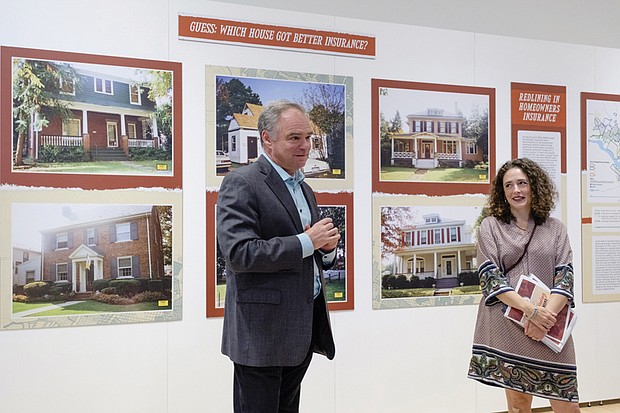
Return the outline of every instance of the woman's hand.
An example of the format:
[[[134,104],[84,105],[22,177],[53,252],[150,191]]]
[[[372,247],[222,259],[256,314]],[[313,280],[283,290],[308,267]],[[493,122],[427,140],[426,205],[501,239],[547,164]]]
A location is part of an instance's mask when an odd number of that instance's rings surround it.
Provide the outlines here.
[[[533,323],[529,321],[527,321],[526,320],[524,329],[525,335],[536,341],[540,341],[546,335],[547,331],[544,330],[539,327]]]
[[[528,321],[546,333],[555,325],[557,313],[553,312],[545,307],[534,307],[538,310],[533,310],[529,314]]]

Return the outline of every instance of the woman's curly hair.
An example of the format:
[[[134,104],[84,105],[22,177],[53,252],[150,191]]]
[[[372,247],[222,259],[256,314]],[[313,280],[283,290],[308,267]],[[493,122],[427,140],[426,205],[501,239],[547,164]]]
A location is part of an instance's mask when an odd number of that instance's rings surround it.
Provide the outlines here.
[[[547,173],[535,162],[526,158],[521,158],[508,161],[502,165],[493,181],[490,195],[489,195],[485,209],[485,215],[493,216],[506,223],[510,223],[515,218],[512,214],[510,207],[505,195],[503,181],[505,175],[507,171],[513,168],[518,168],[522,170],[528,178],[531,192],[531,216],[537,225],[543,224],[549,216],[555,205],[557,193],[553,182]]]

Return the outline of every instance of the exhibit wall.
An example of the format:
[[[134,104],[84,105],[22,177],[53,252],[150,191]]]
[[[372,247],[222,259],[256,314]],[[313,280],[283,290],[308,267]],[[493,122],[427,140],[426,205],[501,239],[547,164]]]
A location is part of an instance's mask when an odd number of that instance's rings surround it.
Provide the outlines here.
[[[5,53],[26,48],[49,58],[48,50],[101,63],[95,56],[109,56],[108,64],[129,61],[131,66],[170,70],[182,84],[174,83],[175,102],[182,111],[173,117],[177,127],[182,126],[182,158],[174,156],[172,161],[182,163],[182,184],[153,180],[144,185],[137,179],[118,187],[98,182],[106,177],[93,176],[55,190],[54,178],[28,184],[11,164],[11,144],[0,146],[0,272],[0,321],[0,412],[111,412],[187,413],[232,411],[232,363],[219,352],[223,318],[206,314],[214,289],[215,253],[211,201],[222,180],[214,172],[216,144],[214,72],[218,74],[344,85],[345,117],[340,166],[325,178],[312,177],[307,180],[319,192],[340,194],[333,206],[346,206],[347,251],[346,305],[336,306],[330,315],[337,349],[334,361],[315,355],[302,387],[301,411],[345,413],[376,412],[491,412],[505,410],[504,392],[466,379],[479,296],[468,299],[386,302],[381,291],[382,262],[378,223],[380,206],[421,208],[422,213],[467,214],[467,225],[471,226],[496,168],[514,155],[511,84],[563,86],[563,168],[558,165],[561,217],[566,223],[574,254],[576,326],[573,335],[576,349],[580,399],[585,402],[620,398],[620,358],[617,350],[620,339],[620,305],[617,294],[604,295],[609,299],[584,301],[583,285],[592,286],[592,253],[587,251],[589,268],[582,267],[582,213],[582,156],[581,93],[620,95],[620,49],[503,36],[333,16],[326,9],[308,13],[199,0],[147,0],[94,2],[6,0],[0,12],[0,45]],[[37,318],[15,321],[11,290],[14,269],[12,242],[20,228],[11,217],[17,202],[172,205],[175,232],[173,317],[93,318],[83,324],[68,316],[57,324],[53,315],[37,326]],[[410,181],[402,193],[385,193],[372,185],[381,180],[374,160],[378,133],[373,85],[378,78],[384,84],[481,95],[491,114],[485,172],[473,177],[481,181],[466,189],[454,182],[419,193]],[[206,39],[179,35],[180,15],[364,36],[374,40],[375,50],[370,55]],[[1,80],[2,111],[11,110],[11,82]],[[11,117],[1,114],[0,137],[13,141]],[[614,290],[620,278],[617,271],[608,277]],[[10,76],[10,65],[3,65],[2,79]],[[400,113],[404,120],[410,109],[405,105]],[[535,398],[535,406],[547,405],[547,401]],[[602,291],[588,291],[587,296],[595,296]]]

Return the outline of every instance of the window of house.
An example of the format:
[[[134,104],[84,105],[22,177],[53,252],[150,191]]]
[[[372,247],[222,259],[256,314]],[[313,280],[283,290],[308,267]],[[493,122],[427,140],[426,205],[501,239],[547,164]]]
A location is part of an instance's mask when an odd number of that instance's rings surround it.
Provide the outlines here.
[[[425,222],[428,223],[435,223],[439,222],[438,216],[437,215],[433,215],[425,218]]]
[[[438,244],[442,243],[441,234],[441,229],[434,229],[434,244]]]
[[[130,93],[130,102],[131,104],[140,105],[141,103],[141,93],[139,86],[135,85],[131,85],[129,89]]]
[[[56,279],[59,280],[68,280],[68,264],[66,263],[59,263],[57,264],[56,265]]]
[[[410,231],[406,231],[408,232],[404,232],[403,241],[406,247],[407,246],[411,246],[412,244],[412,232]]]
[[[232,136],[231,139],[231,151],[234,152],[236,151],[236,136]]]
[[[26,284],[31,283],[35,281],[35,272],[32,270],[26,272]]]
[[[422,132],[422,122],[420,121],[414,121],[414,132]]]
[[[474,142],[467,142],[466,147],[466,153],[469,154],[477,154],[477,144]]]
[[[120,242],[129,241],[131,240],[131,234],[130,223],[122,223],[116,225],[116,242]]]
[[[452,227],[449,229],[450,233],[450,240],[451,242],[455,242],[458,240],[457,237],[457,229],[456,227]]]
[[[63,78],[61,77],[59,81],[60,83],[60,93],[62,94],[71,95],[75,95],[75,83],[74,79],[70,78],[70,79]]]
[[[447,129],[446,124],[446,122],[439,122],[439,132],[442,133],[446,133]]]
[[[81,136],[81,119],[67,119],[62,121],[62,136]]]
[[[450,122],[450,133],[453,134],[457,134],[458,132],[458,126],[457,122]]]
[[[19,265],[23,262],[17,261],[16,260],[14,267],[14,274],[18,274],[18,265]]]
[[[427,243],[427,231],[421,231],[420,234],[420,244],[422,245],[426,245]]]
[[[95,229],[96,228],[87,228],[87,235],[86,239],[87,245],[94,245],[96,244]]]
[[[68,248],[68,233],[61,233],[56,235],[56,249],[64,249]]]
[[[95,85],[95,92],[100,93],[111,95],[113,94],[113,85],[111,80],[95,77],[94,81]]]
[[[130,257],[120,257],[116,260],[118,260],[118,276],[121,277],[132,277],[132,258]]]
[[[23,252],[22,257],[22,262],[25,262],[29,260],[29,252]]]
[[[424,259],[420,258],[417,258],[416,261],[416,273],[424,272],[425,270],[425,263]]]
[[[433,132],[434,130],[433,126],[433,122],[431,121],[425,121],[425,131],[429,132]]]
[[[452,141],[443,141],[442,145],[443,151],[443,153],[448,153],[453,154],[457,152],[457,146],[456,142]]]
[[[137,125],[134,123],[128,123],[127,128],[127,132],[129,140],[130,139],[136,139],[137,137]]]

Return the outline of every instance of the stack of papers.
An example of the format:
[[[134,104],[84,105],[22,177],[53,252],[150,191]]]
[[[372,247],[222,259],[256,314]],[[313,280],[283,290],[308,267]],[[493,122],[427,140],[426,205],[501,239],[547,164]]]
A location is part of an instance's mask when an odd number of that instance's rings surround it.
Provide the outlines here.
[[[570,336],[576,322],[576,315],[573,309],[568,304],[556,315],[556,324],[552,327],[541,341],[556,352],[560,352]],[[535,275],[531,274],[529,276],[521,275],[516,287],[516,291],[519,295],[540,307],[544,307],[549,299],[550,293],[550,289],[539,279]],[[508,318],[522,326],[525,324],[526,318],[522,311],[508,306],[504,315]]]

